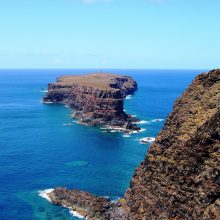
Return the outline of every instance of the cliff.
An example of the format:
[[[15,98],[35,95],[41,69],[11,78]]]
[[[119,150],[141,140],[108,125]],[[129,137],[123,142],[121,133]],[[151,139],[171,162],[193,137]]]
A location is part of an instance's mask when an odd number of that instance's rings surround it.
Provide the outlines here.
[[[80,201],[80,207],[86,208],[87,212],[82,215],[89,219],[140,220],[165,219],[198,219],[209,220],[219,219],[220,213],[220,178],[219,174],[220,168],[220,70],[214,70],[197,76],[190,86],[174,104],[173,112],[169,115],[163,128],[154,142],[150,147],[144,160],[135,172],[125,196],[116,203],[108,201],[95,203],[88,203],[83,198],[77,199],[82,192],[57,188],[48,195],[54,203],[63,205],[62,201],[68,202],[74,210],[79,210],[79,206],[73,205]],[[89,216],[90,210],[93,215]],[[72,196],[73,191],[76,195]]]
[[[134,93],[137,89],[137,83],[130,77],[104,73],[92,73],[94,74],[71,76],[64,76],[57,79],[57,82],[48,84],[48,91],[44,99],[44,103],[61,103],[66,105],[70,107],[73,111],[73,117],[79,119],[81,123],[92,125],[97,125],[101,126],[103,125],[114,126],[119,127],[127,131],[132,130],[139,130],[135,123],[136,119],[126,114],[123,109],[123,100],[126,96]]]
[[[173,112],[168,117],[162,130],[156,139],[155,143],[151,146],[145,159],[135,173],[125,197],[130,210],[130,216],[134,219],[214,219],[218,219],[220,212],[220,178],[219,174],[220,166],[220,70],[214,70],[207,73],[197,76],[191,85],[175,103]]]

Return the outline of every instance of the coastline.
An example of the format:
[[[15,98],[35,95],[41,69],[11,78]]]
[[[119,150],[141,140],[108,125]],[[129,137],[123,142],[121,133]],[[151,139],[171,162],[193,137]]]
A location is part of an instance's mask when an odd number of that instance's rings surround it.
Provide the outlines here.
[[[108,73],[91,73],[93,74],[67,76],[59,77],[56,82],[48,84],[48,91],[43,98],[44,104],[49,104],[56,103],[63,104],[71,109],[73,118],[78,119],[78,123],[93,126],[111,126],[115,130],[119,130],[126,133],[141,130],[137,125],[138,119],[136,119],[134,115],[128,115],[124,110],[124,99],[129,98],[137,89],[137,82],[130,77]]]
[[[38,195],[44,199],[45,199],[49,202],[52,203],[52,201],[49,195],[55,190],[54,188],[50,188],[50,189],[39,190],[38,193]],[[74,210],[70,207],[64,205],[64,206],[61,207],[68,209],[71,216],[72,215],[74,217],[76,217],[80,219],[87,219],[85,218],[78,212]]]

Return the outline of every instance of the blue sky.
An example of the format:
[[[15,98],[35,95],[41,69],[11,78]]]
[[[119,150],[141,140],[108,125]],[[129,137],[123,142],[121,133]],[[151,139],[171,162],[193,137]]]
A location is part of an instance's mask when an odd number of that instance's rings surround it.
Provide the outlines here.
[[[207,69],[220,67],[220,58],[219,54],[220,48],[220,0],[214,0],[9,0],[5,1],[1,0],[0,15],[0,68],[136,68],[141,69],[145,68],[170,69]]]

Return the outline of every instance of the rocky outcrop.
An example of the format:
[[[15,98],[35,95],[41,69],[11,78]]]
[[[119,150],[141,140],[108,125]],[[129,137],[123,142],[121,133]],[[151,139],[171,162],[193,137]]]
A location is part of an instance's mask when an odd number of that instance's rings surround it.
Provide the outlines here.
[[[135,123],[136,119],[126,114],[123,109],[123,100],[126,96],[134,93],[137,89],[137,83],[130,77],[111,74],[97,73],[92,74],[77,76],[66,76],[58,78],[57,82],[48,84],[48,91],[44,99],[44,103],[61,103],[69,106],[73,111],[73,117],[80,120],[80,122],[85,124],[92,125],[97,125],[101,126],[104,125],[120,127],[126,131],[133,130],[140,130]]]
[[[214,70],[207,73],[197,76],[191,85],[175,103],[173,112],[168,117],[163,129],[156,139],[155,143],[151,146],[145,159],[135,173],[125,197],[130,210],[130,217],[136,219],[218,219],[220,212],[220,178],[219,174],[220,166],[220,70]]]
[[[48,194],[50,198],[51,201],[55,204],[60,205],[64,207],[66,207],[75,211],[82,216],[92,220],[98,219],[103,220],[108,219],[108,215],[107,212],[112,204],[109,199],[95,196],[91,195],[90,193],[81,191],[75,190],[70,191],[64,188],[56,188],[55,190]]]
[[[127,219],[128,210],[127,208],[125,199],[123,198],[116,202],[112,201],[111,201],[107,198],[106,198],[95,196],[87,192],[85,192],[77,190],[68,190],[65,188],[61,188],[59,187],[48,193],[47,194],[47,195],[52,203],[67,208],[76,212],[83,217],[90,220],[110,220],[110,219],[114,220]]]
[[[150,147],[144,160],[136,170],[130,184],[130,186],[125,195],[118,203],[112,205],[109,201],[105,209],[101,209],[103,214],[102,217],[97,216],[95,219],[134,220],[173,219],[198,219],[209,220],[219,219],[220,213],[220,178],[219,174],[220,168],[220,70],[214,70],[197,76],[190,86],[175,103],[173,111],[168,117],[164,126],[155,141]],[[55,189],[50,196],[57,192]],[[101,201],[99,206],[103,207]],[[69,202],[72,200],[66,197]],[[72,192],[69,191],[68,196]]]

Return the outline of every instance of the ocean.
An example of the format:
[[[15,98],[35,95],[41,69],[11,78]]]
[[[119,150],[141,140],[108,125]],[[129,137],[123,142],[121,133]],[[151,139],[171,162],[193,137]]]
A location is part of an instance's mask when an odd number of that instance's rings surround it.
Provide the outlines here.
[[[163,126],[164,121],[171,110],[174,102],[192,81],[195,76],[205,70],[101,70],[131,76],[138,82],[138,91],[132,96],[125,99],[125,109],[127,113],[134,115],[141,120],[142,133],[126,135],[120,133],[105,133],[98,128],[77,124],[71,117],[70,110],[63,105],[53,104],[45,104],[41,102],[48,83],[55,81],[58,76],[69,74],[80,74],[92,72],[97,70],[57,69],[19,70],[0,70],[0,181],[1,185],[0,194],[0,220],[7,220],[78,220],[67,209],[53,205],[42,197],[42,190],[63,186],[87,191],[116,200],[122,196],[128,186],[135,169],[143,159],[149,146],[148,144],[140,144],[139,139],[146,137],[155,137]]]

